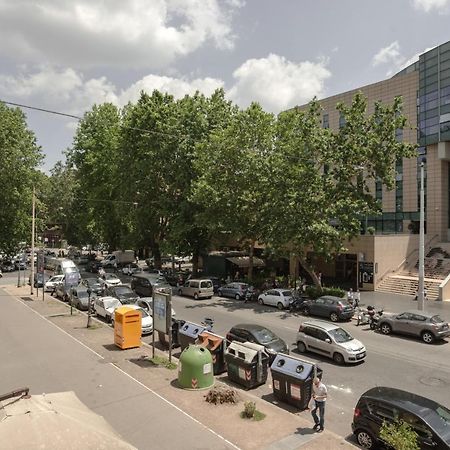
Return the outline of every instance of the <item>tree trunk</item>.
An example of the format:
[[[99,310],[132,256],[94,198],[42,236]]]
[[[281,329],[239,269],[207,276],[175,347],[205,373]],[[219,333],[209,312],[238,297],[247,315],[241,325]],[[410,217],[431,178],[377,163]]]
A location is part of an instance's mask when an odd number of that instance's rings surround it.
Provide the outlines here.
[[[199,257],[199,251],[194,249],[192,261],[193,263],[192,269],[193,273],[193,277],[197,277],[198,275]]]
[[[311,277],[314,283],[314,285],[322,290],[322,286],[320,281],[312,266],[307,263],[306,258],[305,258],[301,255],[299,255],[299,259],[300,263],[302,266],[308,273]]]
[[[154,265],[156,269],[160,269],[162,268],[161,253],[160,249],[159,242],[154,242],[151,246],[152,251],[152,255],[154,259]]]
[[[248,276],[248,280],[251,281],[252,281],[253,277],[253,272],[254,252],[255,242],[253,239],[250,243],[249,250],[249,259]]]

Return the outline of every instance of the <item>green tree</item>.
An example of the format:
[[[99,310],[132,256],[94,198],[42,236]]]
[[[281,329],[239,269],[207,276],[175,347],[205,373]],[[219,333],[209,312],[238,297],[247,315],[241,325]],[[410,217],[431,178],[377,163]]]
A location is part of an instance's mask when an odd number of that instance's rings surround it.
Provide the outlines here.
[[[43,158],[40,147],[36,143],[34,133],[28,129],[24,113],[18,108],[10,108],[0,101],[0,183],[2,187],[0,195],[0,249],[9,252],[13,252],[21,241],[29,242],[31,234],[31,211],[33,186],[38,187],[43,180],[38,168]]]
[[[392,105],[375,104],[374,114],[367,115],[367,102],[362,94],[356,94],[350,107],[340,103],[337,108],[345,119],[345,125],[336,132],[320,127],[320,104],[314,100],[305,111],[292,110],[281,114],[278,119],[275,150],[271,155],[271,190],[267,198],[269,207],[264,213],[265,220],[268,224],[266,242],[278,249],[283,248],[294,252],[317,285],[319,283],[311,263],[307,258],[308,250],[327,257],[343,251],[343,242],[356,236],[360,230],[360,219],[366,215],[379,213],[380,208],[370,191],[370,186],[376,179],[391,189],[395,184],[394,169],[396,159],[413,156],[415,146],[396,141],[395,130],[406,126],[406,120],[401,111],[401,98],[396,98]],[[275,216],[278,220],[268,220]]]
[[[268,159],[273,147],[273,132],[275,121],[273,115],[264,112],[258,104],[254,103],[245,110],[233,114],[227,127],[213,132],[208,142],[200,146],[196,163],[198,175],[193,191],[195,200],[204,206],[203,218],[215,232],[229,232],[248,248],[250,259],[248,277],[252,278],[254,246],[263,236],[263,224],[261,220],[261,211],[266,205],[266,188],[269,183],[268,176],[269,172]]]
[[[397,420],[392,423],[384,422],[380,430],[380,438],[387,444],[395,450],[419,450],[420,448],[418,441],[418,436],[411,426],[402,420]]]

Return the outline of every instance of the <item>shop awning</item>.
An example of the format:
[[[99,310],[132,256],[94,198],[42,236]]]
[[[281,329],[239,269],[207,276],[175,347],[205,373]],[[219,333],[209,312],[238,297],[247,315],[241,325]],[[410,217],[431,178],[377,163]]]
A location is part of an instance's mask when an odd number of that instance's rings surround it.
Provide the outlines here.
[[[236,257],[228,257],[227,260],[241,268],[248,268],[250,263],[250,257],[248,256],[240,256]],[[265,262],[261,259],[256,257],[253,257],[253,266],[256,267],[263,267],[265,266]]]

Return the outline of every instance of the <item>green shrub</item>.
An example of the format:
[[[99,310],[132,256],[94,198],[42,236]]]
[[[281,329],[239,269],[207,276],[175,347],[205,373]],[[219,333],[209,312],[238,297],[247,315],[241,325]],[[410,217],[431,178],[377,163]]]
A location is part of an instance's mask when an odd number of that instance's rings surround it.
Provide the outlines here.
[[[379,435],[381,439],[395,450],[419,450],[418,437],[417,433],[413,430],[411,426],[402,420],[397,420],[393,423],[383,422]]]
[[[306,290],[306,295],[311,298],[315,299],[323,295],[329,295],[338,297],[342,298],[344,296],[345,292],[343,289],[335,287],[325,287],[321,288],[317,286],[308,286]]]
[[[256,409],[256,403],[254,402],[249,401],[244,403],[244,409],[240,414],[240,418],[251,419],[258,421],[262,420],[266,417],[264,413],[261,412]]]

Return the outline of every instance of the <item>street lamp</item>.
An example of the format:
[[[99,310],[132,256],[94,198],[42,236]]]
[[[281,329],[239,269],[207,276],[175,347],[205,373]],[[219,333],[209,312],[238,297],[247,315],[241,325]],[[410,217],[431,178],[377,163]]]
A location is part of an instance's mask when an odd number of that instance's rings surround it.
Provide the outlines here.
[[[88,329],[91,325],[91,307],[92,309],[91,300],[91,292],[92,294],[91,288],[89,288],[87,289],[88,299],[88,314],[87,327]]]
[[[427,160],[423,159],[420,164],[420,218],[419,241],[419,267],[418,290],[418,310],[423,311],[424,309],[424,239],[425,241],[424,232],[424,166],[426,161]]]

